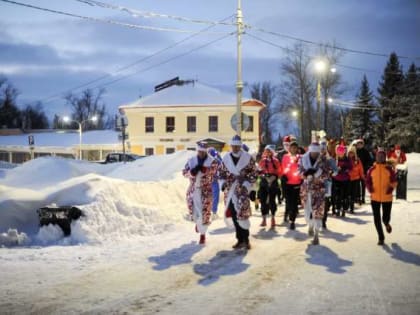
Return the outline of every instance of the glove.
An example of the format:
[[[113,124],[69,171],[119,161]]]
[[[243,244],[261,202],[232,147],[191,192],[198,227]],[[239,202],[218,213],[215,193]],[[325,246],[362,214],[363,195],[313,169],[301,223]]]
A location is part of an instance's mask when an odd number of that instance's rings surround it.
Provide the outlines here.
[[[196,166],[190,170],[190,173],[194,176],[196,176],[199,171],[201,170],[201,166],[198,165]]]
[[[309,169],[304,172],[304,176],[308,176],[312,175],[316,173],[316,170],[312,168]]]
[[[253,190],[249,193],[249,197],[251,201],[255,201],[256,199],[256,192],[257,191]]]
[[[393,190],[393,187],[391,186],[390,185],[387,189],[386,194],[392,194]]]

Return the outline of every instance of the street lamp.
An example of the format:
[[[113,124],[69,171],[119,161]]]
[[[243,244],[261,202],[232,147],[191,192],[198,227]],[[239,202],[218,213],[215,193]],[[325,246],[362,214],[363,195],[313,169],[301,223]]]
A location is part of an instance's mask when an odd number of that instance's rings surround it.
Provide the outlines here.
[[[88,121],[92,121],[95,122],[98,120],[97,116],[92,116],[91,118],[81,121],[74,120],[67,116],[65,116],[62,118],[64,123],[74,122],[78,124],[79,128],[78,127],[79,137],[79,160],[82,160],[82,124]]]
[[[330,67],[328,62],[324,59],[319,59],[315,61],[314,66],[315,70],[317,74],[317,83],[316,94],[317,110],[316,123],[316,127],[318,131],[321,129],[321,109],[320,111],[321,105],[321,75],[328,73],[326,72],[328,71],[334,74],[338,71],[335,67]],[[324,120],[328,119],[327,118],[326,116],[327,112],[325,112]],[[324,128],[326,125],[326,120],[324,123]],[[325,106],[327,106],[327,103],[325,103]]]

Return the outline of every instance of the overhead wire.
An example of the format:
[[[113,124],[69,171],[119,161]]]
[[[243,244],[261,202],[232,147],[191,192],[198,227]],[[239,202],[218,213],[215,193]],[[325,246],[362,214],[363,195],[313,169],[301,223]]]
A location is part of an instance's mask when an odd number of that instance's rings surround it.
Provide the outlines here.
[[[220,25],[236,26],[236,23],[231,23],[220,21],[215,21],[195,19],[188,18],[174,15],[164,14],[157,13],[148,11],[142,11],[122,6],[91,0],[74,0],[80,2],[87,4],[91,6],[96,6],[109,9],[118,10],[129,14],[134,17],[155,18],[164,18],[171,19],[183,22],[188,22],[201,24]]]
[[[342,47],[325,43],[316,42],[314,41],[280,33],[267,30],[247,24],[244,26],[248,29],[253,29],[258,31],[264,33],[272,35],[279,37],[285,38],[309,44],[318,46],[322,46],[347,52],[366,55],[384,57],[388,58],[389,54],[374,52],[360,50],[347,48]],[[398,58],[403,59],[411,59],[420,60],[420,56],[408,56],[398,55]]]
[[[130,28],[146,30],[155,31],[175,32],[180,33],[195,33],[195,30],[188,30],[173,28],[169,28],[149,26],[122,22],[108,19],[100,19],[100,18],[84,16],[57,10],[50,9],[46,8],[9,0],[0,0],[3,2],[25,7],[39,10],[47,12],[61,15],[68,16],[81,19],[106,24],[116,25]],[[213,34],[226,34],[226,32],[207,32]]]
[[[53,100],[50,99],[55,99],[60,97],[64,94],[74,91],[105,79],[111,77],[116,74],[132,67],[150,59],[167,51],[195,37],[201,33],[206,31],[214,27],[216,25],[211,25],[195,33],[190,35],[183,39],[174,43],[147,56],[139,59],[127,65],[121,67],[117,69],[113,72],[106,74],[97,78],[76,86],[67,90],[53,95],[42,100],[40,102],[49,103]],[[230,19],[234,15],[231,15],[221,20],[224,21]]]

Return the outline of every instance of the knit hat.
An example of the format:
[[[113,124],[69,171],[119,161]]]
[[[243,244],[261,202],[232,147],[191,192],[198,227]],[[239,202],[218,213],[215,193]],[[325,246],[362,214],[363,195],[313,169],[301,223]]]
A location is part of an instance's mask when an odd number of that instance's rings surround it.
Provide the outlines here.
[[[207,152],[208,146],[206,142],[198,142],[197,145],[196,150],[199,151],[203,152]]]
[[[284,136],[283,139],[283,144],[286,143],[290,143],[290,136]]]
[[[376,153],[376,155],[382,154],[386,156],[386,153],[384,148],[382,147],[378,147]]]
[[[336,154],[339,156],[344,156],[346,154],[347,150],[346,146],[341,144],[337,146],[336,149]]]
[[[230,145],[235,146],[242,146],[242,141],[240,136],[238,135],[236,135],[231,139],[230,144]]]
[[[308,148],[308,152],[316,153],[320,153],[321,152],[321,148],[318,142],[314,142],[310,144]]]
[[[208,150],[209,155],[213,157],[214,158],[216,158],[219,154],[215,148],[214,147],[210,147]]]

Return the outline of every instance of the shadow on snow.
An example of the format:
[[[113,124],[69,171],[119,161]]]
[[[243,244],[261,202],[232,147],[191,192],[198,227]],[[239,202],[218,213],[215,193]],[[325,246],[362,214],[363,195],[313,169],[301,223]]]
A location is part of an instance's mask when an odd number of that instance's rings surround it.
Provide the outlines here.
[[[344,234],[337,232],[332,231],[327,229],[328,230],[325,230],[321,231],[322,238],[331,238],[337,241],[338,242],[344,242],[348,241],[349,238],[354,237],[354,234]]]
[[[345,273],[347,271],[345,268],[353,265],[353,262],[348,260],[342,259],[334,252],[330,249],[324,246],[320,245],[308,245],[306,252],[310,257],[305,258],[307,259],[305,260],[311,264],[322,266],[325,266],[328,272],[339,274]]]
[[[257,233],[252,235],[254,238],[259,239],[266,240],[270,240],[281,236],[276,229],[270,229],[260,228],[260,229]]]
[[[392,243],[391,248],[387,245],[382,246],[386,252],[390,254],[392,258],[399,260],[403,262],[420,266],[420,255],[419,255],[415,253],[404,250],[397,244],[396,243]]]
[[[181,247],[169,250],[164,254],[160,256],[152,256],[148,258],[149,261],[156,264],[152,269],[159,270],[163,270],[168,269],[173,266],[184,264],[188,264],[192,262],[192,256],[201,250],[204,246],[200,246],[195,242],[190,242],[192,243],[182,245]]]
[[[205,286],[212,284],[217,281],[218,281],[221,276],[235,275],[243,272],[248,269],[249,265],[242,262],[243,258],[246,256],[247,252],[246,250],[233,250],[231,251],[223,250],[216,253],[217,254],[206,263],[199,264],[195,264],[193,267],[194,272],[202,277],[202,278],[198,280],[198,284]]]
[[[230,234],[234,232],[236,232],[235,231],[234,227],[224,227],[209,231],[209,234],[214,235],[226,234]]]

